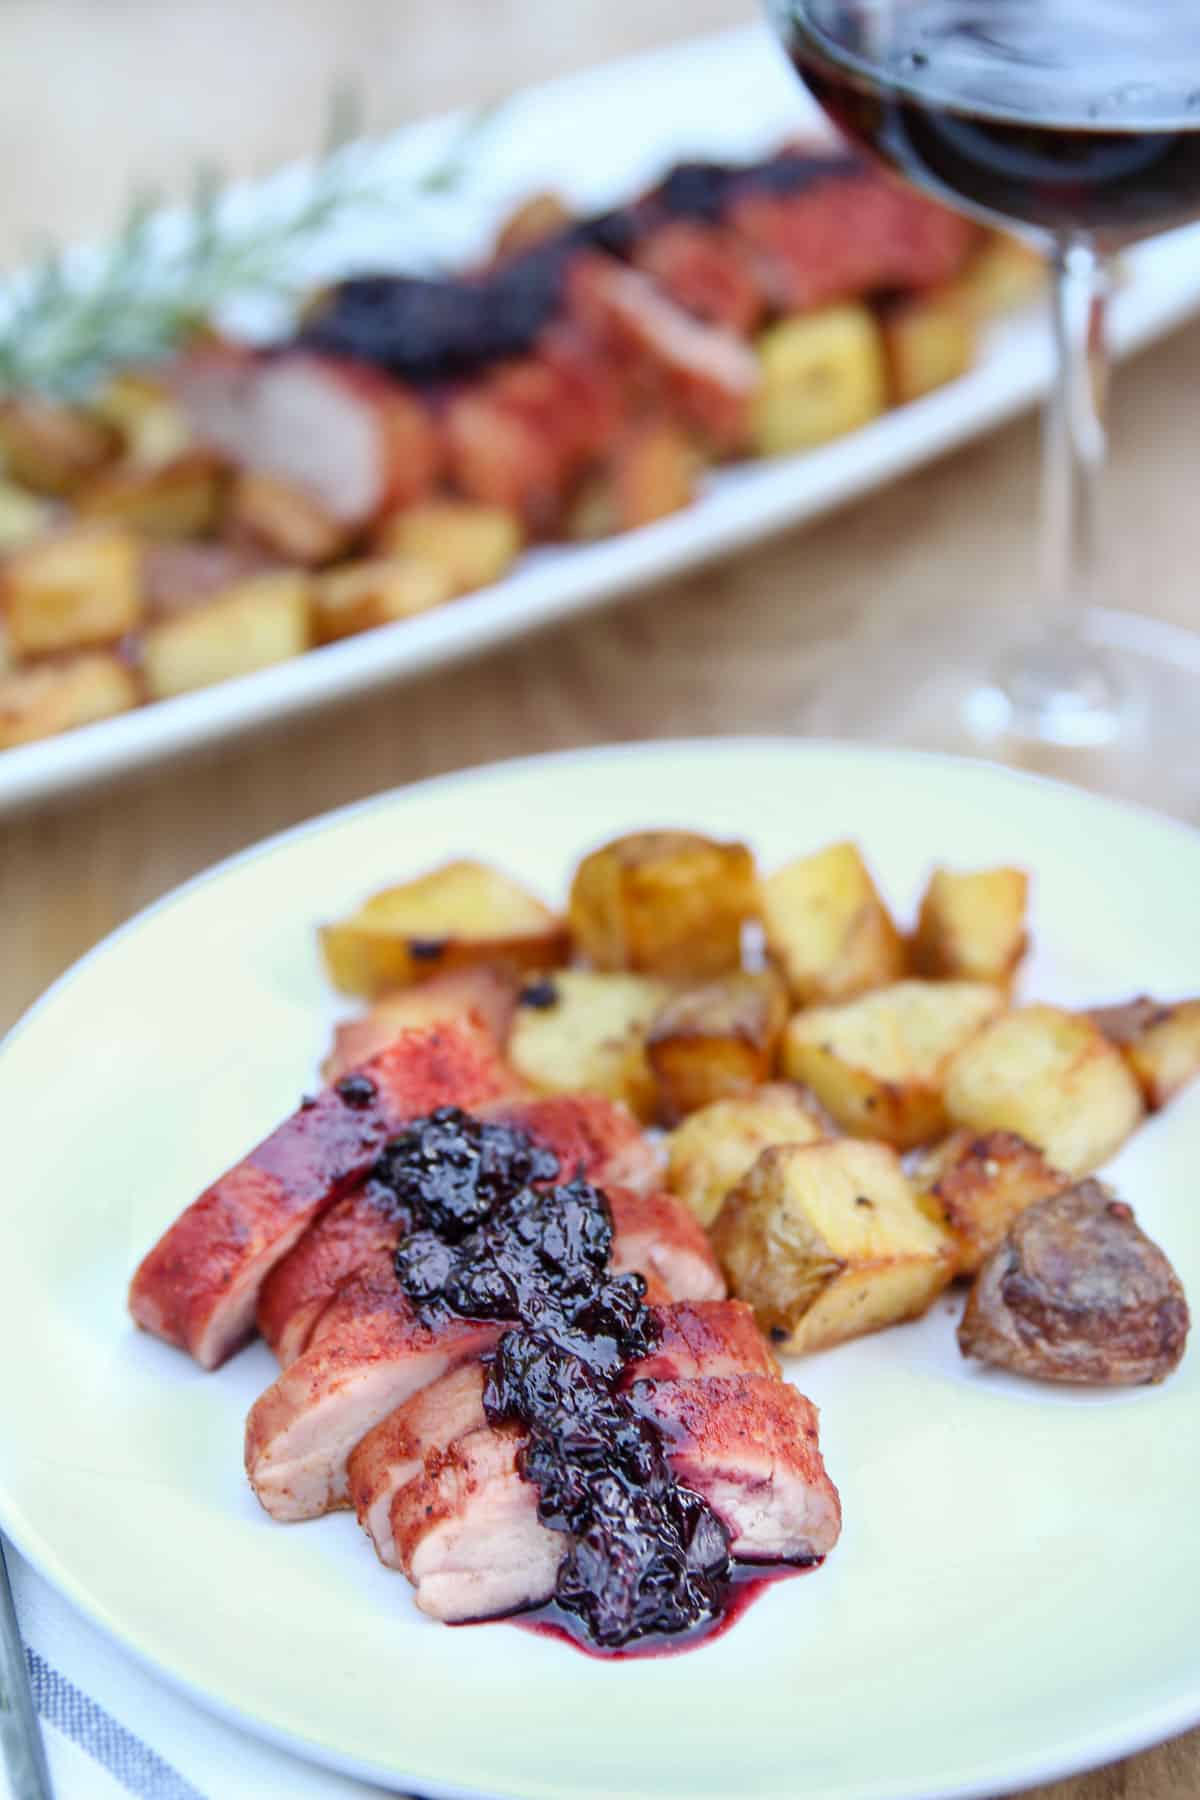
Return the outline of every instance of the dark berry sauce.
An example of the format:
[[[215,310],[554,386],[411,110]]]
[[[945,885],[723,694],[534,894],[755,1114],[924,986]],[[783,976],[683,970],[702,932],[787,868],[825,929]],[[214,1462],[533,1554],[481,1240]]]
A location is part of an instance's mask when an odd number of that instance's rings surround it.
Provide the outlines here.
[[[578,1176],[562,1183],[556,1158],[519,1131],[445,1107],[388,1143],[374,1176],[393,1191],[408,1228],[394,1255],[397,1278],[423,1318],[431,1322],[451,1315],[514,1322],[500,1339],[485,1381],[484,1408],[490,1423],[519,1422],[527,1433],[518,1470],[537,1490],[542,1524],[571,1538],[557,1576],[555,1605],[590,1645],[612,1652],[633,1643],[668,1639],[712,1625],[727,1609],[732,1575],[727,1532],[707,1502],[673,1477],[658,1429],[615,1389],[625,1366],[648,1355],[657,1342],[657,1323],[643,1302],[645,1285],[641,1275],[609,1273],[614,1225],[605,1195]]]

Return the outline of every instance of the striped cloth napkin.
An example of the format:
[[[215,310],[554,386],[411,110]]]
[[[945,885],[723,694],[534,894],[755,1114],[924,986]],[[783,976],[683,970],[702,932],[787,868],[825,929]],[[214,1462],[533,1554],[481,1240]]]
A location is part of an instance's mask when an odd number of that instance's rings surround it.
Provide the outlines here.
[[[56,1800],[124,1800],[131,1794],[154,1800],[379,1800],[386,1790],[319,1769],[223,1723],[166,1685],[85,1621],[40,1578],[10,1544],[5,1549],[38,1712],[42,1723]],[[0,1798],[10,1800],[11,1789],[0,1765]]]

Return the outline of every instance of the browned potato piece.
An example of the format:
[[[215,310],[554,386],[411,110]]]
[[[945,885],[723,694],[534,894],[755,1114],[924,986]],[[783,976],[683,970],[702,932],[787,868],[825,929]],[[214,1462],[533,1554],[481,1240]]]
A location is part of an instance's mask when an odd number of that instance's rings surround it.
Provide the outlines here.
[[[171,463],[193,447],[192,432],[182,409],[161,382],[141,371],[125,370],[111,377],[90,404],[90,411],[118,433],[121,438],[123,461],[147,469]]]
[[[923,897],[912,947],[913,967],[921,975],[991,981],[1008,988],[1027,946],[1026,916],[1029,880],[1024,870],[1010,867],[959,873],[940,867],[934,870]]]
[[[168,462],[150,466],[123,464],[90,480],[75,497],[76,509],[86,517],[108,520],[150,537],[176,538],[202,535],[216,524],[224,488],[224,469],[219,458],[204,450],[191,450]]]
[[[920,1315],[953,1277],[953,1244],[920,1209],[895,1152],[883,1145],[841,1140],[804,1146],[788,1145],[767,1149],[725,1201],[711,1232],[713,1245],[735,1295],[751,1303],[761,1328],[784,1350],[796,1354],[821,1349]]]
[[[432,563],[399,556],[349,563],[318,578],[315,585],[315,624],[318,643],[327,643],[436,608],[452,598],[452,588],[445,571]]]
[[[814,1101],[800,1088],[784,1083],[771,1083],[758,1088],[752,1095],[715,1101],[690,1115],[668,1138],[668,1187],[686,1202],[701,1224],[708,1227],[716,1217],[727,1194],[747,1174],[763,1150],[783,1143],[804,1144],[832,1135],[832,1129],[827,1130]]]
[[[648,1058],[659,1088],[661,1117],[670,1123],[720,1098],[744,1093],[769,1080],[788,1011],[781,982],[773,971],[752,972],[736,971],[716,981],[684,991],[670,998],[652,1023],[647,1042]]]
[[[120,436],[108,424],[79,410],[42,396],[27,394],[0,404],[0,452],[7,474],[20,485],[38,494],[60,497],[68,496],[84,481],[116,458],[120,448]]]
[[[1012,1132],[995,1131],[980,1135],[960,1129],[929,1153],[912,1173],[921,1209],[951,1234],[957,1247],[957,1273],[973,1275],[1007,1232],[1016,1216],[1026,1207],[1070,1186],[1070,1177],[1048,1164],[1039,1150]]]
[[[795,999],[800,1005],[846,999],[899,979],[905,972],[905,947],[857,847],[846,841],[800,859],[775,872],[763,883],[763,906],[769,950],[781,968]]]
[[[663,983],[653,978],[626,973],[566,970],[528,985],[521,993],[510,1036],[508,1055],[513,1068],[541,1093],[592,1092],[623,1102],[644,1122],[653,1119],[657,1100],[657,1088],[646,1057],[646,1033],[667,994]]]
[[[1162,1381],[1180,1363],[1191,1323],[1183,1288],[1166,1255],[1138,1227],[1131,1208],[1098,1181],[1086,1180],[1025,1210],[984,1266],[972,1290],[957,1336],[962,1353],[1013,1373],[1049,1381],[1111,1385],[1131,1385]]]
[[[980,1132],[998,1129],[1015,1131],[1040,1148],[1052,1164],[1072,1175],[1084,1174],[1111,1155],[1137,1125],[1144,1111],[1139,1086],[1120,1054],[1091,1020],[1051,1006],[1034,1004],[994,1020],[953,1058],[946,1079],[946,1108],[952,1121]]]
[[[518,206],[501,227],[495,243],[495,256],[503,257],[529,248],[555,235],[570,225],[574,216],[562,197],[552,190],[533,194]]]
[[[232,530],[286,561],[316,568],[330,562],[347,548],[351,534],[346,525],[327,510],[315,496],[276,477],[257,471],[242,471],[234,482],[229,505]]]
[[[110,643],[131,630],[140,619],[139,547],[132,534],[116,526],[83,526],[29,544],[10,557],[3,578],[11,645],[16,654],[35,655]]]
[[[51,523],[54,508],[13,483],[0,481],[0,553],[7,553],[44,535]]]
[[[120,714],[136,706],[139,696],[136,678],[126,663],[114,654],[89,651],[67,661],[28,666],[0,676],[0,749],[13,747]]]
[[[468,593],[497,581],[507,572],[523,546],[523,527],[519,516],[506,508],[453,499],[433,500],[407,508],[383,520],[374,537],[375,548],[381,556],[408,558],[443,575],[450,596]]]
[[[566,953],[566,934],[560,919],[538,899],[502,872],[476,861],[458,859],[406,883],[376,893],[352,917],[322,927],[318,936],[333,985],[345,993],[371,997],[414,984],[444,970],[479,963],[499,963],[520,970],[554,967]]]
[[[700,462],[694,443],[679,427],[666,419],[652,421],[629,432],[614,450],[611,471],[611,489],[614,531],[631,530],[654,522],[686,507],[694,497]]]
[[[901,1148],[915,1147],[940,1135],[947,1128],[943,1090],[950,1059],[1001,1009],[1001,997],[989,983],[907,981],[883,988],[838,1007],[813,1008],[795,1015],[784,1034],[783,1072],[809,1086],[840,1127],[858,1137],[878,1138]]]
[[[1088,1016],[1124,1055],[1142,1089],[1147,1108],[1154,1112],[1162,1107],[1200,1073],[1200,998],[1162,1004],[1144,996],[1127,1003],[1091,1010]]]
[[[961,376],[973,365],[975,347],[974,317],[963,297],[952,288],[899,295],[877,308],[888,377],[890,403],[902,404],[916,399]]]
[[[787,318],[768,327],[757,341],[761,378],[754,404],[753,433],[757,454],[768,456],[793,453],[826,442],[860,427],[887,409],[887,374],[879,328],[868,306],[847,303]]]
[[[485,1027],[501,1046],[506,1042],[516,1003],[518,980],[512,969],[483,964],[458,968],[434,977],[420,985],[385,996],[361,1016],[336,1025],[332,1047],[320,1070],[325,1083],[331,1083],[372,1057],[406,1030],[472,1018]]]
[[[142,666],[149,697],[162,698],[197,689],[278,663],[302,653],[310,645],[310,585],[307,577],[296,571],[276,571],[241,580],[210,601],[192,607],[147,628],[142,641]]]
[[[637,833],[614,840],[586,856],[575,872],[569,903],[569,924],[578,949],[601,970],[629,969],[681,980],[702,980],[740,967],[742,926],[759,915],[760,895],[753,855],[743,843],[722,843],[689,832],[665,830]]]
[[[966,269],[953,285],[978,320],[982,321],[1025,305],[1040,297],[1046,286],[1047,264],[1044,255],[1004,233],[993,233],[973,255]]]

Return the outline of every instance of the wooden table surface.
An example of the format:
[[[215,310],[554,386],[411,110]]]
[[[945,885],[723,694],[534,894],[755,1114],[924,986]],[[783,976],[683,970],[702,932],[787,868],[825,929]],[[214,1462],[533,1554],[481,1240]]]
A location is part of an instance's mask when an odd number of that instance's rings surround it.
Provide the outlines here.
[[[795,729],[807,695],[840,645],[863,645],[896,612],[1000,601],[1029,583],[1038,444],[1029,420],[811,529],[465,667],[136,778],[35,816],[0,824],[0,1031],[72,960],[137,909],[216,859],[319,811],[425,775],[515,754],[612,740]],[[377,129],[455,102],[474,102],[535,78],[753,16],[740,0],[571,0],[227,0],[7,0],[0,12],[5,41],[6,101],[0,117],[0,259],[13,260],[42,236],[104,229],[135,178],[176,184],[203,152],[250,173],[312,146],[333,73],[358,80]],[[1195,625],[1200,619],[1194,571],[1200,562],[1200,509],[1195,504],[1194,398],[1200,376],[1200,323],[1144,356],[1118,381],[1107,515],[1111,601]],[[1200,1791],[1200,1732],[1103,1771],[1035,1790],[1039,1800],[1193,1800]]]

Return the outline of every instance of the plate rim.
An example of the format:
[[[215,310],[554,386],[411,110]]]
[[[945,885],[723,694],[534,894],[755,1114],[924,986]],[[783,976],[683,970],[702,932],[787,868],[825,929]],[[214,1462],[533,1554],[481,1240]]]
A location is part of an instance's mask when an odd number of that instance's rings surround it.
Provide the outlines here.
[[[525,774],[549,765],[568,767],[581,763],[617,763],[741,752],[842,757],[849,762],[899,762],[917,770],[932,767],[1010,786],[1054,793],[1102,814],[1116,813],[1166,831],[1180,842],[1200,849],[1200,829],[1158,810],[998,763],[935,751],[891,748],[847,740],[766,733],[639,740],[581,746],[478,763],[401,784],[325,811],[258,840],[208,866],[139,909],[68,966],[0,1037],[0,1077],[10,1050],[57,997],[91,965],[152,919],[201,889],[290,845],[375,811],[383,812],[411,795],[433,793],[446,786],[467,787],[492,777]],[[352,1756],[331,1745],[266,1721],[158,1656],[108,1608],[90,1598],[85,1586],[60,1563],[57,1553],[9,1493],[0,1472],[0,1527],[28,1563],[85,1619],[147,1671],[207,1711],[255,1737],[326,1768],[370,1781],[407,1782],[411,1779],[391,1766]],[[1200,1725],[1200,1660],[1184,1694],[1142,1709],[1131,1721],[1096,1732],[1082,1732],[1052,1752],[1030,1752],[1006,1773],[917,1788],[878,1788],[879,1800],[995,1800],[1037,1784],[1081,1774],[1146,1750]],[[561,1795],[561,1785],[482,1790],[422,1775],[415,1779],[424,1792],[441,1800],[524,1800]],[[836,1790],[828,1789],[824,1800],[839,1800]]]

